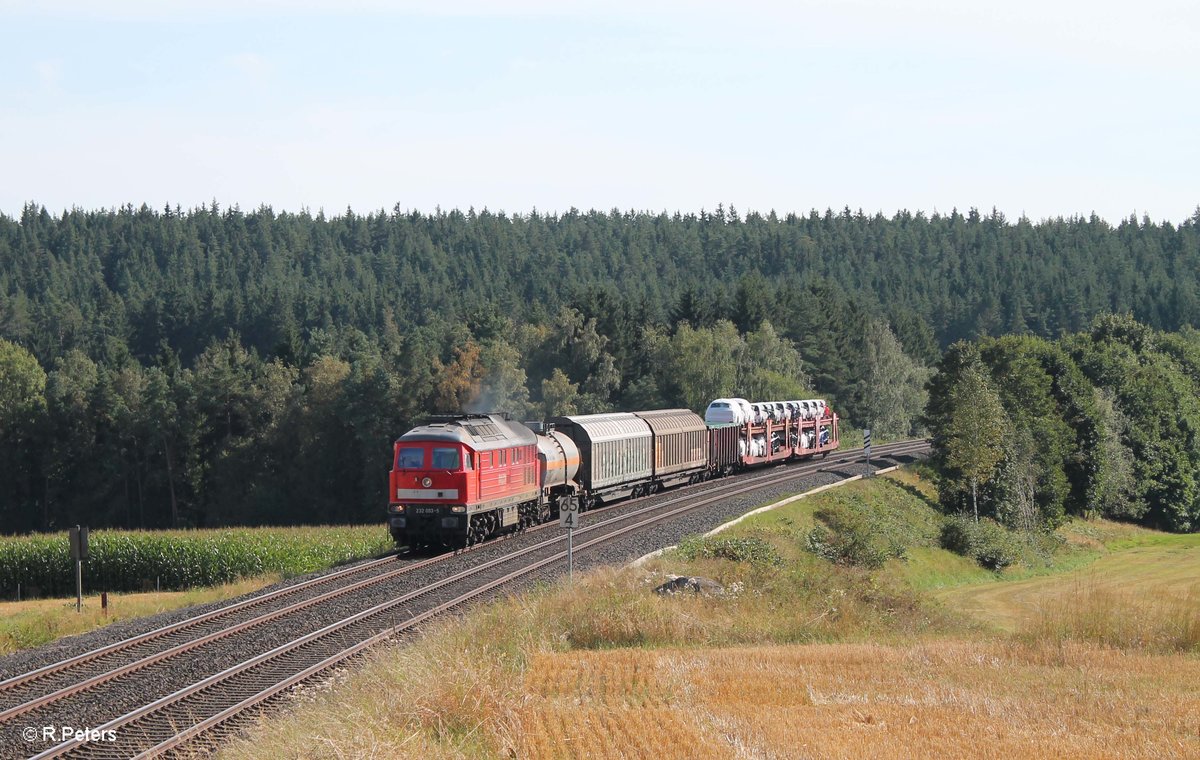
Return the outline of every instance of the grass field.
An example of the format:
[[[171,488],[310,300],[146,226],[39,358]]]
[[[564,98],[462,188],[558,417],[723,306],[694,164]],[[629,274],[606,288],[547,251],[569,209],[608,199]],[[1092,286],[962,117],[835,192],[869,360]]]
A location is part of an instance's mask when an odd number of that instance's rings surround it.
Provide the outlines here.
[[[987,582],[961,585],[936,594],[947,606],[958,609],[986,625],[1002,631],[1036,639],[1084,640],[1116,647],[1168,652],[1177,651],[1200,652],[1200,535],[1168,535],[1109,523],[1070,525],[1065,532],[1069,542],[1077,546],[1076,555],[1087,554],[1092,559],[1085,563],[1074,563],[1062,572],[1003,582]]]
[[[44,644],[59,638],[85,632],[121,620],[151,615],[179,608],[232,598],[256,590],[279,580],[279,574],[270,574],[219,586],[194,589],[188,591],[110,594],[108,614],[103,612],[99,595],[83,597],[82,612],[76,613],[76,599],[43,599],[18,602],[0,602],[0,656],[20,649]]]
[[[222,756],[250,760],[286,757],[552,758],[1175,757],[1200,757],[1200,625],[1197,620],[1195,537],[1165,536],[1106,523],[1072,524],[1051,558],[1036,552],[1002,574],[990,573],[937,548],[930,539],[936,524],[927,482],[908,472],[831,491],[752,518],[730,531],[722,550],[747,550],[745,562],[696,553],[666,555],[634,570],[603,570],[577,577],[574,588],[551,585],[434,625],[415,645],[382,651],[338,689],[306,697],[295,713],[271,720],[253,739],[227,748]],[[805,548],[806,536],[830,510],[867,516],[879,527],[868,537],[896,554],[874,570],[826,562]],[[732,591],[723,597],[659,597],[649,592],[669,572],[714,577]]]

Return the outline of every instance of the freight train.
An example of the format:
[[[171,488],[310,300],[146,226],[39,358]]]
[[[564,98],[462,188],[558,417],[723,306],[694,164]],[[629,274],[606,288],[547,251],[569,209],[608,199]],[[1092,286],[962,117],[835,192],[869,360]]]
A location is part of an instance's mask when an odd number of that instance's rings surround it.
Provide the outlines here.
[[[402,435],[394,444],[393,468],[389,474],[388,526],[397,545],[460,547],[555,519],[564,503],[572,502],[583,512],[597,505],[658,492],[662,489],[724,476],[748,468],[825,454],[838,447],[838,417],[823,401],[751,403],[739,399],[719,399],[711,404],[704,419],[687,409],[563,416],[536,423],[517,423],[504,414],[439,415]]]

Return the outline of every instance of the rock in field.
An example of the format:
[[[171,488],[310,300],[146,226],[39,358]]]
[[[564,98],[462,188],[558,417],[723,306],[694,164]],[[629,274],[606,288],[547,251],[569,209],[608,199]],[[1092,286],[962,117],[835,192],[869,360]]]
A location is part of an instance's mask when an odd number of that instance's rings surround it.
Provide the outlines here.
[[[724,588],[714,580],[702,577],[674,576],[656,588],[655,593],[662,595],[673,595],[685,592],[689,592],[706,596],[720,596],[724,594]]]

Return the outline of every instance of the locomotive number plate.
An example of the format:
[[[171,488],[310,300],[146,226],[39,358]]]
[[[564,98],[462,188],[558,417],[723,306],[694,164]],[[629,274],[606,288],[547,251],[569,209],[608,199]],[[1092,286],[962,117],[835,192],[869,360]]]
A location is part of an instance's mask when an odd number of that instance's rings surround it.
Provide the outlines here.
[[[429,515],[434,515],[439,513],[439,508],[435,506],[427,506],[423,507],[419,506],[411,508],[414,514]]]

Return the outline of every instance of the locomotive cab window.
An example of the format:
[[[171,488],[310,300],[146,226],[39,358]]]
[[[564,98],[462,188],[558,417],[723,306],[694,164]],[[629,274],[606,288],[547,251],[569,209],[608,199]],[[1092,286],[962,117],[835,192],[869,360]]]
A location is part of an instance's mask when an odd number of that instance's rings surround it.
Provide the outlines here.
[[[420,469],[424,467],[424,452],[423,448],[405,447],[399,449],[396,467],[399,469]]]
[[[457,470],[460,466],[459,450],[456,448],[434,448],[432,458],[432,469]]]

